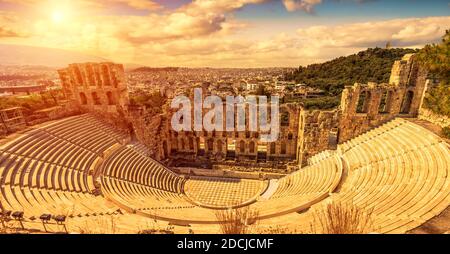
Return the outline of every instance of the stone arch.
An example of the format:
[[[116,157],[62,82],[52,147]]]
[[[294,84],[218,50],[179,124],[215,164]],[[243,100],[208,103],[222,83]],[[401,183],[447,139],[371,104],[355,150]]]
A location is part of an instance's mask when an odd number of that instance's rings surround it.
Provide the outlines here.
[[[283,126],[289,126],[290,120],[290,115],[289,110],[288,112],[285,108],[284,110],[281,110],[280,119],[280,125]]]
[[[113,93],[110,91],[109,90],[106,94],[108,102],[108,105],[115,105],[115,101]]]
[[[217,149],[218,153],[222,153],[223,151],[223,141],[219,139],[217,142]]]
[[[92,92],[91,96],[92,94],[93,104],[96,105],[101,105],[101,102],[99,97],[97,93],[98,92]]]
[[[81,104],[83,105],[87,105],[88,103],[87,98],[85,94],[86,93],[80,92],[79,96],[80,95]]]
[[[402,104],[401,110],[401,114],[409,114],[410,110],[411,110],[411,106],[414,96],[414,92],[412,91],[407,91],[404,97]]]
[[[358,113],[368,113],[369,108],[371,99],[371,92],[369,91],[362,91],[359,96],[356,111]]]
[[[253,154],[254,152],[255,154],[255,142],[253,141],[251,141],[249,145],[249,153]]]
[[[391,104],[393,93],[392,91],[386,91],[382,93],[378,110],[379,113],[389,113],[391,109]]]
[[[282,142],[281,145],[281,150],[280,154],[281,154],[285,155],[287,152],[287,144],[284,142]]]
[[[276,154],[276,144],[277,143],[274,142],[270,143],[270,154]]]
[[[208,139],[207,142],[207,150],[209,151],[213,151],[214,149],[214,143],[213,139]]]
[[[240,149],[240,153],[245,153],[245,143],[242,139],[239,144],[239,149],[240,147],[239,151]]]

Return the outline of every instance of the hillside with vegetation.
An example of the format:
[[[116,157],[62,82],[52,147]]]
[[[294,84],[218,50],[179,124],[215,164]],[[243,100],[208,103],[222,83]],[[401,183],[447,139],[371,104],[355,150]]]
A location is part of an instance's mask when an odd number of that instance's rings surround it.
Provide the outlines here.
[[[423,107],[427,108],[435,113],[449,117],[450,117],[450,30],[447,30],[441,42],[442,43],[428,45],[421,49],[418,55],[421,62],[428,68],[430,72],[429,76],[434,79],[439,81],[439,84],[435,87],[430,87],[425,97]],[[450,126],[448,126],[443,128],[443,134],[448,138],[450,138]]]
[[[32,115],[36,111],[44,109],[51,107],[57,106],[59,100],[63,100],[64,98],[63,94],[61,90],[50,90],[52,91],[47,91],[37,94],[25,95],[5,96],[0,98],[0,109],[5,109],[15,107],[22,107],[23,114],[26,116]]]
[[[447,30],[443,38],[441,43],[428,45],[421,49],[418,55],[421,62],[426,66],[427,66],[430,72],[429,76],[434,79],[439,81],[439,85],[435,87],[430,88],[424,100],[424,106],[430,109],[434,112],[443,115],[450,116],[450,30]]]
[[[305,84],[311,87],[325,91],[326,96],[322,98],[305,99],[301,101],[307,108],[314,109],[328,109],[338,106],[340,99],[340,94],[346,85],[352,85],[357,82],[360,83],[374,82],[379,83],[388,83],[392,66],[395,61],[401,59],[405,54],[418,52],[413,49],[394,48],[390,49],[374,48],[370,48],[356,54],[340,57],[324,63],[316,64],[312,64],[305,67],[301,66],[293,72],[286,75],[285,79],[289,81]]]

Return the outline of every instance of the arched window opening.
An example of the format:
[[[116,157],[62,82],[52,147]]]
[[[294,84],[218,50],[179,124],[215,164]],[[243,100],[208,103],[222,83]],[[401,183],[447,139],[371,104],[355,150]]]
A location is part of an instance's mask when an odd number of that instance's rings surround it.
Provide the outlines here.
[[[410,113],[412,101],[413,101],[414,93],[413,91],[408,91],[405,96],[403,101],[401,110],[401,114],[408,114]]]
[[[241,153],[245,153],[245,143],[242,139],[240,142],[240,151]]]
[[[249,150],[251,150],[249,152],[253,154],[254,152],[255,154],[255,142],[251,141],[250,144]]]
[[[100,98],[99,98],[97,93],[95,92],[92,93],[92,98],[95,105],[101,105]]]
[[[281,154],[285,155],[287,152],[287,148],[286,143],[283,142],[281,145]]]
[[[392,91],[387,91],[382,94],[382,95],[379,106],[379,113],[385,114],[383,113],[388,113],[390,112],[390,108],[392,96]]]
[[[365,91],[361,92],[359,97],[356,112],[359,113],[368,113],[369,107],[370,106],[371,94],[369,91]]]
[[[114,97],[112,93],[112,91],[111,93],[110,91],[106,93],[108,101],[108,105],[115,105],[115,102]]]
[[[275,143],[271,143],[270,146],[270,154],[275,154],[276,152],[276,144]]]
[[[281,126],[289,126],[290,118],[289,112],[285,112],[287,111],[283,112],[282,112],[280,116]]]
[[[81,104],[83,105],[87,105],[87,99],[86,95],[82,92],[81,91],[80,96]]]

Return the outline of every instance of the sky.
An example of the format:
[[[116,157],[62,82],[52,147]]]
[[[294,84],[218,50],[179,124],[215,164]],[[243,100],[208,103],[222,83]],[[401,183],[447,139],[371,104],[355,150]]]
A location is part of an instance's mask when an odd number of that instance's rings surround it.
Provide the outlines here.
[[[420,47],[440,40],[446,29],[450,29],[450,0],[423,1],[417,0],[195,0],[0,0],[0,43],[64,49],[97,56],[121,63],[131,63],[149,66],[221,67],[291,67],[326,61],[344,55],[352,54],[370,47],[384,47],[388,41],[394,47]]]

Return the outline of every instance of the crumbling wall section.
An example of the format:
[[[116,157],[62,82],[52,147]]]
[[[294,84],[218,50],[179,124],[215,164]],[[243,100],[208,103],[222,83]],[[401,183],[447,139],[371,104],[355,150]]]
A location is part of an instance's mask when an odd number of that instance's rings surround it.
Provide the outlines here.
[[[300,124],[298,152],[298,158],[300,165],[305,166],[307,162],[307,159],[325,150],[333,150],[337,148],[338,139],[337,141],[339,121],[339,111],[335,110],[331,111],[325,111],[315,110],[311,111],[303,110],[300,117]]]
[[[362,84],[357,83],[352,86],[348,86],[343,90],[340,108],[341,114],[339,128],[339,135],[338,139],[340,143],[347,141],[396,117],[407,117],[414,118],[418,116],[419,111],[426,88],[426,80],[428,72],[415,60],[415,56],[411,54],[407,54],[400,61],[396,61],[393,66],[389,84],[378,84],[374,83]]]

